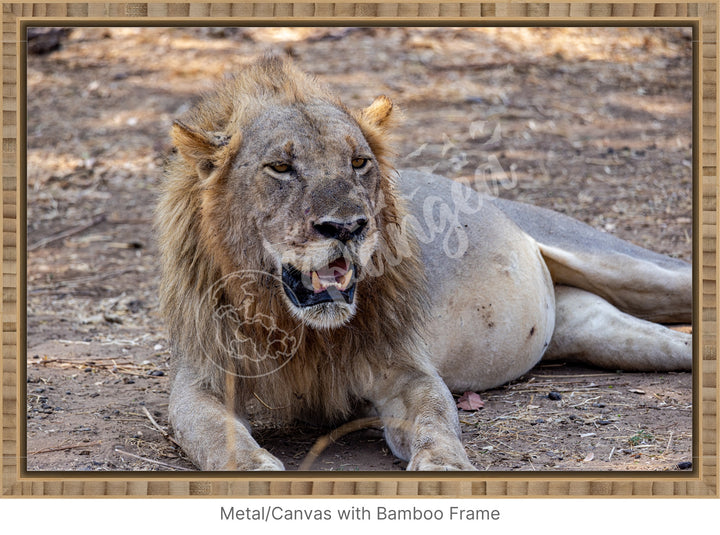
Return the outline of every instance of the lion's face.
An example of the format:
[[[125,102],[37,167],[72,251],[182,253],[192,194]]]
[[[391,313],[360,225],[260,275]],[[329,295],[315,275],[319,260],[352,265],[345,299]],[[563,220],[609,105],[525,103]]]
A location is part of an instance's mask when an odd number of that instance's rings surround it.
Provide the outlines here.
[[[359,282],[378,244],[381,173],[377,160],[357,123],[343,110],[323,102],[311,102],[267,110],[243,131],[243,140],[227,182],[227,190],[238,207],[248,206],[245,196],[253,198],[253,212],[249,216],[263,246],[265,267],[276,275],[278,292],[293,315],[312,327],[327,328],[342,325],[355,314]],[[234,229],[233,235],[250,229]]]

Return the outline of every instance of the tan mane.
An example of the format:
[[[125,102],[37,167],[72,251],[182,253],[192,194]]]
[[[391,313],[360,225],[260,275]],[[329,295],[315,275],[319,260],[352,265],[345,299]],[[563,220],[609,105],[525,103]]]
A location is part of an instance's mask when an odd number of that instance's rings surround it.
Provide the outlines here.
[[[224,254],[222,221],[212,219],[210,207],[222,202],[222,172],[215,173],[211,182],[181,154],[174,154],[168,163],[165,184],[159,204],[157,222],[163,269],[161,304],[176,358],[193,360],[204,373],[196,379],[214,392],[234,397],[238,407],[255,394],[278,416],[337,418],[347,416],[358,402],[356,388],[373,381],[371,364],[389,360],[400,365],[423,348],[420,333],[428,309],[423,269],[414,237],[400,231],[405,213],[394,184],[387,140],[387,125],[372,120],[372,108],[356,114],[345,109],[338,99],[312,79],[279,58],[266,57],[220,84],[215,93],[205,96],[183,121],[187,129],[218,140],[212,154],[201,144],[196,145],[212,168],[229,171],[234,152],[243,141],[243,132],[264,109],[320,99],[346,112],[349,121],[357,121],[382,169],[384,205],[380,213],[381,245],[372,260],[374,276],[369,276],[358,282],[358,312],[345,326],[326,330],[311,329],[292,317],[279,295],[281,291],[274,268],[263,263],[261,238],[249,232],[233,238],[243,243],[239,262]],[[249,199],[239,212],[260,209]],[[239,352],[244,358],[234,358]]]

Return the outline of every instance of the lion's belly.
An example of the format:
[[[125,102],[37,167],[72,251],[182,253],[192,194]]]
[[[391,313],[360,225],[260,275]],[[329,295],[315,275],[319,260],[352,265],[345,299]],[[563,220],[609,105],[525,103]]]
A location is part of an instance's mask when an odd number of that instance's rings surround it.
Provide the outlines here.
[[[400,189],[410,202],[408,206],[415,219],[432,299],[431,320],[428,331],[428,342],[432,359],[440,374],[452,391],[482,390],[503,384],[525,373],[540,360],[548,345],[554,329],[555,309],[553,285],[536,243],[488,202],[480,203],[477,195],[466,188],[452,192],[452,183],[441,177],[411,172],[401,174]]]
[[[434,294],[428,341],[432,359],[440,374],[452,391],[482,390],[503,384],[524,374],[539,361],[548,345],[554,329],[555,307],[552,283],[538,251],[531,244],[514,242],[507,245],[512,248],[479,265],[479,269],[470,274],[453,269],[428,270],[428,276],[435,279],[437,290]]]

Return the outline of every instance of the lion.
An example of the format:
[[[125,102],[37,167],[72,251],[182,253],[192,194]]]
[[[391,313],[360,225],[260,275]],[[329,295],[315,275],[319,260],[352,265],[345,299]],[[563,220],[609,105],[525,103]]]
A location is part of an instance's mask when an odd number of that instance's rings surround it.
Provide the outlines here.
[[[200,470],[283,470],[283,463],[252,438],[247,407],[258,400],[278,422],[301,420],[336,425],[360,414],[374,414],[382,423],[387,444],[396,456],[408,461],[407,470],[474,470],[461,442],[457,410],[451,392],[495,387],[524,374],[542,359],[572,357],[618,370],[678,370],[691,368],[691,337],[654,322],[689,322],[691,315],[691,270],[689,264],[640,249],[552,211],[479,195],[472,189],[439,176],[393,169],[389,139],[394,117],[392,100],[382,95],[361,111],[349,110],[334,93],[281,57],[264,56],[222,82],[171,128],[175,152],[169,159],[155,219],[163,271],[159,296],[173,351],[169,417],[177,442]]]

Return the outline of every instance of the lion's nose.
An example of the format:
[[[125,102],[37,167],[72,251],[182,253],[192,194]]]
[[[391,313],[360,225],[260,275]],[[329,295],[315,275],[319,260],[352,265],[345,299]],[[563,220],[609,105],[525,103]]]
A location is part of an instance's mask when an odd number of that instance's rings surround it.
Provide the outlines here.
[[[318,233],[327,238],[337,239],[342,242],[346,242],[359,236],[368,224],[368,219],[364,217],[358,217],[346,221],[342,221],[331,219],[323,219],[313,222],[312,226]]]

